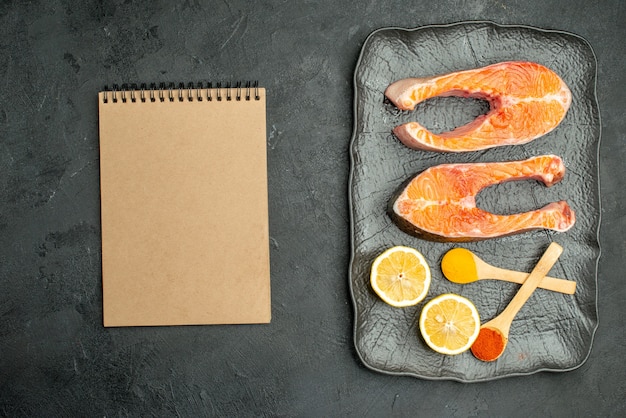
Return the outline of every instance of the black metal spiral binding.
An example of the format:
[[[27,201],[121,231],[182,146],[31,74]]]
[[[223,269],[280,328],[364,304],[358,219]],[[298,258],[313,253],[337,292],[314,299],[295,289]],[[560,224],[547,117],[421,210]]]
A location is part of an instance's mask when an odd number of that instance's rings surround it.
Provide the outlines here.
[[[223,88],[221,83],[216,83],[215,88],[212,82],[207,82],[206,87],[203,82],[183,84],[167,83],[162,82],[158,84],[152,82],[149,86],[145,83],[137,84],[113,84],[110,90],[108,86],[104,86],[103,97],[103,103],[116,103],[120,102],[125,103],[135,103],[156,102],[157,98],[161,102],[205,101],[222,100],[230,101],[234,99],[238,101],[260,100],[259,86],[258,81],[246,81],[244,85],[239,81],[234,84],[227,82]]]

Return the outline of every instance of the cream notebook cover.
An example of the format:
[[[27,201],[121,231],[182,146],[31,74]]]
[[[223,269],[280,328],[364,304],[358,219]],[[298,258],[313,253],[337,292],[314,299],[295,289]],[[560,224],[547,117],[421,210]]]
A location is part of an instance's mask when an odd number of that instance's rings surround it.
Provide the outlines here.
[[[103,317],[105,326],[139,326],[213,324],[269,323],[271,317],[266,148],[265,89],[248,85],[229,88],[148,88],[99,92],[99,111],[101,194]]]

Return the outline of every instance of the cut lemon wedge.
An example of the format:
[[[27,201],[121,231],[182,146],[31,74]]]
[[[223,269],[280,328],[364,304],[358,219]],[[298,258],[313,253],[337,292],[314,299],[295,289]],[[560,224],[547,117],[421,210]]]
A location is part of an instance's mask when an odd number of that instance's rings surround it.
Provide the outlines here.
[[[422,335],[427,345],[437,352],[449,355],[456,355],[468,350],[477,338],[480,327],[480,320],[478,312],[474,304],[469,300],[459,295],[447,293],[437,296],[425,305],[420,316],[419,327]]]
[[[372,288],[382,300],[394,307],[405,307],[415,305],[424,299],[429,289],[431,278],[430,269],[422,254],[413,248],[397,246],[389,249],[378,256],[372,264],[370,280]]]

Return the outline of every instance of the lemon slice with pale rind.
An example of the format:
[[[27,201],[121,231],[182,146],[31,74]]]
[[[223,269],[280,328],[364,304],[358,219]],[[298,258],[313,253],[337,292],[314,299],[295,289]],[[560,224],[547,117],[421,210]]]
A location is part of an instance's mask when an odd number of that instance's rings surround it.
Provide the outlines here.
[[[376,258],[372,265],[370,279],[372,288],[381,299],[390,305],[396,307],[405,307],[415,305],[424,299],[428,291],[431,280],[430,269],[422,254],[413,248],[401,246],[395,246],[385,251]]]
[[[419,326],[422,336],[429,347],[442,354],[453,355],[459,354],[468,350],[477,338],[480,327],[480,320],[478,312],[474,304],[468,299],[456,294],[449,293],[440,295],[429,301],[424,307],[420,316]]]

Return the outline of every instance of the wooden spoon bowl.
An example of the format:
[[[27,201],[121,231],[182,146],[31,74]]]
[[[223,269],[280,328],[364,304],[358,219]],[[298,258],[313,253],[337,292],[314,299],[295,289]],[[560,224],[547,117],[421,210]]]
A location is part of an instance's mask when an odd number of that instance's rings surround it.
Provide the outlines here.
[[[490,265],[481,259],[470,250],[463,248],[455,248],[448,251],[444,256],[441,262],[441,268],[444,275],[448,280],[458,284],[465,284],[474,282],[480,280],[493,279],[515,283],[523,284],[527,278],[529,274],[527,273],[504,269]],[[538,287],[549,290],[566,294],[574,294],[576,289],[576,282],[574,281],[545,276],[541,281]]]
[[[553,242],[550,245],[524,283],[504,310],[496,317],[482,325],[478,336],[471,348],[472,353],[479,359],[485,361],[493,361],[500,357],[504,351],[508,341],[508,337],[511,324],[516,315],[560,256],[563,250],[561,246]]]

